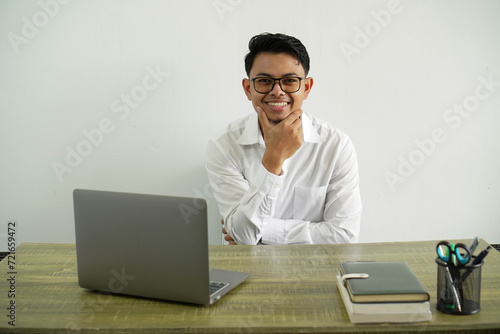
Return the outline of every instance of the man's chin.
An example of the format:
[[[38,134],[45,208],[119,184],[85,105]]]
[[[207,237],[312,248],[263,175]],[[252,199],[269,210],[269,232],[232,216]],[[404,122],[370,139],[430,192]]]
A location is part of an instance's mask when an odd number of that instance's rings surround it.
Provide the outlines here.
[[[272,112],[267,111],[266,114],[268,117],[270,123],[276,125],[274,124],[278,124],[291,114],[290,113],[290,112],[279,113],[279,114]]]
[[[269,123],[272,125],[276,125],[280,123],[283,119],[275,118],[277,119],[269,119]]]

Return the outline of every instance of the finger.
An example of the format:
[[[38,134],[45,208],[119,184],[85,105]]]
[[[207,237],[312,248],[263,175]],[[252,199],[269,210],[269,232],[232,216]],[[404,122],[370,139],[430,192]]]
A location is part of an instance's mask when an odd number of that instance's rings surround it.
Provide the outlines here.
[[[301,123],[302,109],[297,109],[289,114],[288,116],[279,123],[282,126],[284,126],[295,125],[297,122],[300,127]]]
[[[230,245],[237,245],[237,243],[233,241],[228,244]]]
[[[228,242],[233,241],[235,240],[229,235],[225,235],[224,238],[225,241],[230,241]]]
[[[260,106],[257,106],[256,108],[258,115],[259,122],[262,128],[265,129],[271,127],[270,123],[267,117],[267,116],[263,110]]]
[[[221,224],[224,225],[224,221],[225,220],[221,219]]]
[[[297,114],[299,115],[298,118],[295,119],[291,125],[293,128],[299,131],[302,133],[302,116],[302,110],[298,110],[301,111]]]
[[[228,234],[225,228],[222,228],[222,233],[224,234]]]
[[[298,109],[294,111],[286,118],[289,118],[292,122],[293,123],[300,120],[301,122],[301,117],[303,113],[302,109]]]

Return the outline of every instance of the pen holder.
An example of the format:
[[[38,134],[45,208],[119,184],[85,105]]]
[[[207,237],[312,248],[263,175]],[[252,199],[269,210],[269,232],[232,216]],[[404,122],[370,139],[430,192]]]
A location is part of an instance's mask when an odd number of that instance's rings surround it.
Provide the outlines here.
[[[447,264],[437,257],[435,262],[438,264],[437,277],[437,309],[442,312],[450,314],[463,315],[469,315],[479,312],[480,308],[481,271],[483,262],[475,265],[461,266],[455,266]]]

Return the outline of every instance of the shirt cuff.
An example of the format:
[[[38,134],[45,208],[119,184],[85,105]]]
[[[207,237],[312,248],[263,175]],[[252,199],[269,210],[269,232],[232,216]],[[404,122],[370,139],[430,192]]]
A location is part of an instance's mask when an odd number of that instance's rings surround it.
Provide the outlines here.
[[[260,165],[256,178],[255,184],[259,186],[259,191],[273,198],[277,197],[283,184],[283,177],[274,174],[269,172],[263,165]]]
[[[285,238],[285,221],[277,219],[264,219],[264,225],[263,232],[261,240],[263,244],[270,244],[268,245],[277,244],[284,244]]]

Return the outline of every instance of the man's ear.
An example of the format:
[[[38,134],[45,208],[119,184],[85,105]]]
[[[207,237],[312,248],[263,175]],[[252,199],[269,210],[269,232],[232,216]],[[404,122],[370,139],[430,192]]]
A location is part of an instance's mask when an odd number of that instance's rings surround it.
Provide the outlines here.
[[[310,92],[313,85],[314,81],[312,77],[307,77],[309,78],[304,79],[304,85],[305,89],[304,94],[304,99],[308,99],[307,98]]]
[[[251,102],[251,83],[250,79],[244,78],[242,81],[242,85],[245,93],[249,101],[250,100]]]

